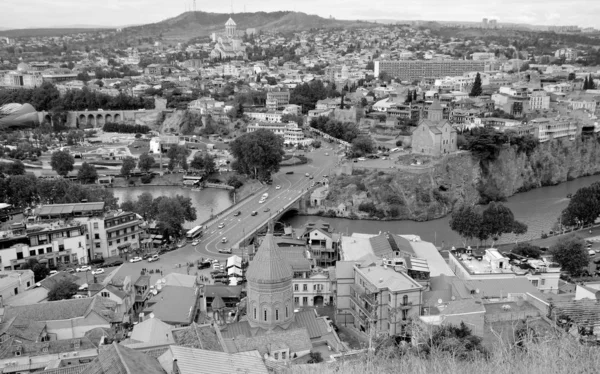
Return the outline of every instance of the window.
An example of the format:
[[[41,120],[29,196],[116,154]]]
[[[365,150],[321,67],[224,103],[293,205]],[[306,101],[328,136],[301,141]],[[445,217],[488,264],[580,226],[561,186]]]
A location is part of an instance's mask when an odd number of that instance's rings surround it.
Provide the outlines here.
[[[294,284],[294,291],[299,291],[299,285],[298,284]]]
[[[26,286],[29,287],[30,287],[30,281],[27,281]]]
[[[402,320],[406,320],[407,318],[408,310],[402,310]]]
[[[51,253],[52,251],[52,247],[47,247],[46,249],[46,253]]]
[[[101,244],[99,243],[95,243],[95,248],[100,248],[101,246]]]
[[[102,293],[101,291],[101,296],[107,298],[111,297],[110,296],[109,292],[103,291]]]
[[[307,291],[308,289],[308,285],[307,284],[303,284],[303,291]]]
[[[532,281],[532,285],[536,287],[538,286],[538,281],[539,280],[535,279],[533,280]]]
[[[281,352],[281,359],[284,360],[286,359],[286,352],[284,351],[285,352]]]
[[[280,320],[279,319],[279,311],[277,308],[275,312],[276,321]]]
[[[541,285],[544,286],[545,284],[545,279],[541,279]]]
[[[94,239],[96,240],[100,239],[100,237],[98,233],[97,233],[95,234],[94,235]]]
[[[132,235],[131,238],[133,240],[135,240],[136,236],[134,235]]]
[[[99,223],[95,222],[94,221],[93,226],[94,229],[98,229],[98,224]]]
[[[307,305],[308,301],[308,298],[307,297],[303,297],[302,300],[302,305]]]
[[[119,240],[118,238],[116,242],[118,243],[116,244],[118,244],[122,243],[121,242],[120,238]]]
[[[390,303],[392,299],[391,294],[388,294],[388,300]]]
[[[294,297],[294,303],[297,304],[299,303],[299,297]]]
[[[254,319],[258,318],[257,317],[257,310],[258,309],[254,308]]]
[[[38,255],[40,255],[44,254],[44,248],[38,248],[37,253],[38,251]]]
[[[110,240],[108,243],[109,246],[112,246],[113,244],[112,240],[111,242]]]
[[[267,311],[265,308],[264,313],[264,321],[267,321]]]
[[[276,352],[274,354],[274,359],[277,360],[279,359],[279,354],[280,353]]]
[[[407,305],[408,303],[408,297],[409,296],[405,295],[403,297],[403,305]]]
[[[29,256],[36,256],[36,251],[34,250],[30,250],[29,252]]]
[[[14,288],[14,295],[18,295],[19,291],[18,293],[18,288]]]
[[[289,315],[288,311],[288,308],[286,305],[285,312],[286,310],[285,315],[287,319]]]
[[[59,244],[59,251],[64,251],[65,249],[64,244]],[[51,253],[52,249],[52,248],[49,248]]]

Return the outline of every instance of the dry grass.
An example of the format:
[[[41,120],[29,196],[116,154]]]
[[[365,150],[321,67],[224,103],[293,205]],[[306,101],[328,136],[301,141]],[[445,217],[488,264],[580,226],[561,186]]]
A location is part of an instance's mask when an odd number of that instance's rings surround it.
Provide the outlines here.
[[[526,345],[526,349],[511,349],[506,345],[498,344],[491,353],[490,360],[461,361],[450,355],[441,353],[434,353],[431,358],[421,358],[412,354],[401,357],[390,351],[367,358],[329,364],[292,366],[286,373],[298,374],[327,373],[362,374],[406,373],[417,374],[461,374],[465,373],[488,374],[512,374],[516,373],[539,374],[588,373],[597,373],[600,366],[600,348],[584,346],[567,336],[562,336],[538,343],[530,343]]]

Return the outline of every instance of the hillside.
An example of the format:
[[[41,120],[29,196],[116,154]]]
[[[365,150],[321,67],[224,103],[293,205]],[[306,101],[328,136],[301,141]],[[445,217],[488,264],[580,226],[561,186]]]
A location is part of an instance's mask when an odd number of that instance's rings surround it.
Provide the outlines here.
[[[221,13],[210,13],[198,11],[194,12],[187,12],[175,17],[157,23],[131,27],[123,29],[122,36],[135,38],[158,37],[166,41],[185,41],[197,37],[208,36],[213,32],[222,30],[230,15]],[[375,24],[364,22],[327,19],[314,15],[308,15],[304,13],[285,11],[275,12],[237,13],[232,16],[237,25],[238,30],[245,30],[250,27],[260,30],[280,32],[301,31],[313,28],[360,27],[367,27]]]

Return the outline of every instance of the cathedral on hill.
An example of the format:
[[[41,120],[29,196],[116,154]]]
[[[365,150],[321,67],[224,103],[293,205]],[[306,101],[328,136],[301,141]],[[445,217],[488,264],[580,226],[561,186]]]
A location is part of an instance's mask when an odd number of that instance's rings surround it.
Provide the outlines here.
[[[216,43],[214,48],[211,52],[210,56],[212,59],[243,58],[247,58],[246,47],[242,43],[242,37],[244,33],[243,31],[238,31],[237,26],[231,17],[226,23],[224,32],[216,33],[212,33],[212,40]]]

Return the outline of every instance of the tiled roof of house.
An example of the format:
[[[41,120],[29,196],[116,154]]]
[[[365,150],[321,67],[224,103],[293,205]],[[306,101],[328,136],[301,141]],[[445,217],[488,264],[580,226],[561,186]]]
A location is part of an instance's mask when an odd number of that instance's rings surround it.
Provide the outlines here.
[[[160,365],[157,359],[118,344],[115,341],[113,344],[101,347],[98,357],[89,364],[85,371],[86,374],[164,374],[166,373]]]
[[[157,318],[164,322],[174,324],[190,324],[195,316],[190,311],[196,304],[197,297],[195,289],[186,287],[167,286],[162,288],[161,292],[150,300],[151,305],[144,312],[154,313],[154,318]]]
[[[184,274],[176,273],[170,273],[164,276],[165,281],[164,286],[174,286],[187,287],[192,288],[196,286],[197,280],[196,276]]]
[[[150,318],[134,326],[133,330],[131,334],[131,339],[136,340],[140,342],[167,341],[172,340],[171,326],[163,322],[157,318]]]
[[[204,288],[204,294],[206,298],[213,298],[219,296],[222,298],[239,298],[242,291],[242,285],[235,286],[219,285],[206,285]]]
[[[110,328],[98,327],[85,332],[84,336],[88,338],[91,342],[97,346],[99,346],[102,339],[102,337],[112,340],[115,338],[115,331]]]
[[[81,365],[67,366],[59,368],[56,368],[45,370],[39,374],[83,374],[85,370],[88,366],[90,364],[83,364]]]
[[[20,316],[13,316],[0,324],[0,335],[6,334],[11,337],[24,341],[36,342],[46,328],[45,323],[35,321],[31,321]]]
[[[233,354],[222,352],[209,351],[195,348],[176,346],[172,346],[158,359],[165,370],[171,371],[175,360],[179,374],[195,374],[199,373],[224,374],[236,373],[259,374],[267,374],[268,371],[261,357],[258,352],[238,353]]]
[[[252,337],[244,336],[238,336],[233,340],[238,352],[243,352],[257,350],[263,355],[270,352],[270,349],[273,345],[289,347],[290,353],[295,352],[308,351],[313,347],[308,333],[305,328],[297,328],[295,329],[291,329],[279,331],[270,331],[264,334]]]
[[[224,351],[223,340],[220,331],[216,327],[209,324],[203,325],[193,324],[184,328],[173,329],[172,332],[174,340],[177,345],[213,351],[217,351],[221,352]]]
[[[295,321],[296,325],[306,329],[311,340],[322,336],[327,333],[327,325],[325,321],[321,318],[317,317],[314,310],[308,310],[295,313]]]
[[[45,342],[22,342],[15,339],[11,339],[5,342],[0,345],[0,359],[7,359],[15,357],[15,351],[20,350],[20,355],[24,357],[32,357],[51,354],[57,354],[62,352],[77,351],[81,351],[98,348],[87,338],[82,336],[82,338],[63,340],[57,340]],[[74,348],[77,343],[79,344],[79,348]],[[47,352],[43,351],[47,348]]]
[[[251,262],[246,272],[246,277],[249,283],[278,283],[291,280],[293,276],[293,270],[281,254],[278,246],[274,239],[273,235],[272,224],[270,224],[267,233],[259,247],[258,251]]]
[[[111,322],[115,319],[114,312],[116,306],[116,302],[96,296],[92,298],[74,299],[55,301],[40,304],[36,304],[17,306],[10,306],[5,309],[5,317],[19,316],[30,321],[46,321],[71,319],[86,316],[90,311],[94,310],[108,321]]]
[[[48,290],[50,290],[58,283],[64,280],[68,280],[77,283],[78,279],[78,277],[74,276],[74,275],[67,272],[58,272],[58,273],[52,276],[48,277],[43,280],[39,282],[41,286],[42,287]]]

